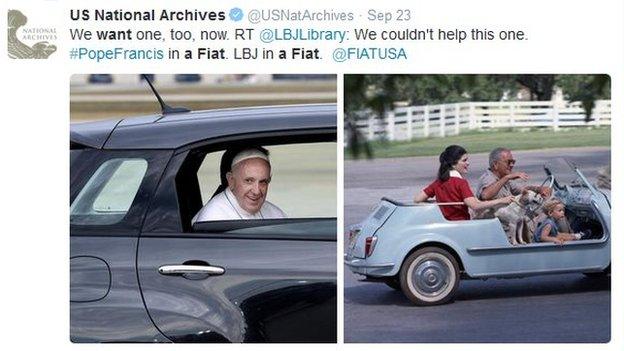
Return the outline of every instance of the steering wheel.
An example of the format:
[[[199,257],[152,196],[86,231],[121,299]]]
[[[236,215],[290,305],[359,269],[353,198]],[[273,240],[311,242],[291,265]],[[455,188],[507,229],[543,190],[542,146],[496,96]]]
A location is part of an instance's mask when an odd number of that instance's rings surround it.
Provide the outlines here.
[[[541,183],[540,187],[542,187],[548,183],[548,185],[547,187],[552,190],[554,186],[555,179],[554,175],[548,175],[545,180]]]
[[[554,175],[550,174],[552,175],[548,175],[545,180],[541,183],[540,187],[544,187],[547,183],[547,186],[550,190],[550,196],[547,198],[544,199],[547,200],[553,197],[554,195],[554,187],[555,179]]]

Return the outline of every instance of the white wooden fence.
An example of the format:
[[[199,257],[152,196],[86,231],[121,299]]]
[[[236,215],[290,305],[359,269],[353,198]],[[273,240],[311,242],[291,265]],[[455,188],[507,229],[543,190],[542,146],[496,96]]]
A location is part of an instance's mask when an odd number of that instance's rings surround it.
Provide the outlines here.
[[[561,128],[599,126],[611,125],[611,100],[597,100],[593,109],[590,122],[586,122],[584,110],[579,102],[571,103],[559,101],[525,101],[503,102],[469,102],[449,104],[420,106],[398,107],[391,111],[383,119],[371,114],[356,121],[357,129],[370,140],[385,138],[389,140],[411,140],[415,138],[456,135],[469,130],[484,130],[496,128],[551,128],[556,131]]]

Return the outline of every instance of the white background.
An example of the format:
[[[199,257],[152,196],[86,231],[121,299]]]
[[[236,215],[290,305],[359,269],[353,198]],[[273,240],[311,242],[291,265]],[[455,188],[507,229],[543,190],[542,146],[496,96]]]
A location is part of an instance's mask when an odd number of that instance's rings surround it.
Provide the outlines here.
[[[279,65],[229,62],[95,63],[69,61],[68,51],[71,46],[67,28],[76,25],[69,20],[69,8],[106,7],[114,9],[130,5],[134,8],[208,8],[213,4],[219,10],[237,6],[247,10],[255,7],[247,4],[262,3],[264,8],[297,7],[294,2],[276,1],[97,1],[11,0],[3,3],[3,14],[9,8],[19,9],[40,26],[56,26],[59,34],[58,51],[47,60],[11,60],[2,52],[2,123],[0,140],[4,156],[0,176],[2,192],[2,282],[2,318],[3,342],[10,347],[36,346],[46,348],[98,349],[112,347],[104,345],[74,345],[69,342],[69,251],[68,194],[69,76],[74,73],[441,73],[607,73],[612,77],[613,189],[613,209],[612,340],[609,344],[591,345],[533,345],[528,347],[539,349],[582,350],[622,350],[624,343],[622,268],[620,264],[622,237],[622,185],[618,180],[622,175],[621,154],[623,77],[624,57],[624,4],[621,0],[567,1],[543,0],[503,1],[472,0],[404,1],[359,1],[357,13],[365,14],[366,9],[391,9],[410,8],[414,19],[412,27],[476,27],[525,29],[528,41],[501,43],[483,42],[458,45],[454,43],[377,44],[381,46],[409,46],[410,60],[406,62],[353,62],[337,64],[327,60],[323,62],[286,62]],[[501,345],[391,345],[396,349],[423,347],[440,349],[499,350]],[[374,350],[387,345],[302,345],[307,349]],[[347,2],[315,1],[314,7],[348,11]],[[239,345],[234,348],[259,349],[292,349],[286,345]],[[342,249],[338,249],[338,291],[342,290]],[[339,160],[338,208],[342,208],[342,165]],[[342,340],[342,294],[339,294],[339,340]],[[365,22],[343,25],[364,28],[382,25]],[[224,349],[232,347],[227,345],[193,346],[182,347]],[[118,345],[114,348],[147,348],[151,345]],[[527,346],[514,344],[503,346],[508,349],[525,350]],[[339,76],[339,107],[342,101],[342,80]],[[0,35],[0,46],[6,51],[6,37]],[[339,131],[342,131],[342,109],[339,108]],[[2,25],[6,27],[6,16],[2,14]],[[253,27],[280,27],[274,24]],[[332,50],[337,45],[326,43]]]

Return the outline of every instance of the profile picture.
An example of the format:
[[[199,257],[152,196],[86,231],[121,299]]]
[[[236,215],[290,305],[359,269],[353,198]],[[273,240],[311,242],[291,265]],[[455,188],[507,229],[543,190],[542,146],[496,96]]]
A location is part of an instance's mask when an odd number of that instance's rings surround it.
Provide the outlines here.
[[[70,178],[70,339],[74,342],[310,342],[335,343],[337,338],[336,231],[337,222],[336,167],[337,140],[336,77],[332,75],[255,75],[153,74],[137,75],[93,74],[71,77]]]
[[[344,228],[345,233],[344,324],[345,342],[502,342],[605,343],[610,341],[611,204],[611,124],[610,77],[604,75],[532,74],[460,75],[345,75]],[[362,318],[373,313],[375,318]]]

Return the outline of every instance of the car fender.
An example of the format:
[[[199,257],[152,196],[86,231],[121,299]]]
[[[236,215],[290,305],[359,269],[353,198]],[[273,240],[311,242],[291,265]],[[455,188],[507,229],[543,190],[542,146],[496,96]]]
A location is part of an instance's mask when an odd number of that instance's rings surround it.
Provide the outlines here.
[[[379,239],[373,255],[367,258],[367,264],[380,266],[384,265],[389,268],[385,272],[378,271],[376,275],[391,276],[398,274],[402,264],[409,254],[416,249],[420,247],[429,246],[446,247],[453,251],[451,254],[454,254],[459,260],[458,264],[463,268],[463,263],[466,253],[457,242],[448,237],[434,233],[429,232],[423,233],[411,233],[406,231],[390,236],[383,236]]]
[[[392,275],[398,274],[402,264],[411,253],[421,247],[433,246],[445,248],[452,250],[451,254],[458,258],[458,263],[462,268],[463,265],[465,250],[462,250],[458,243],[447,237],[433,233],[420,233],[417,235],[405,236],[397,250],[392,261],[397,263],[392,271]]]

